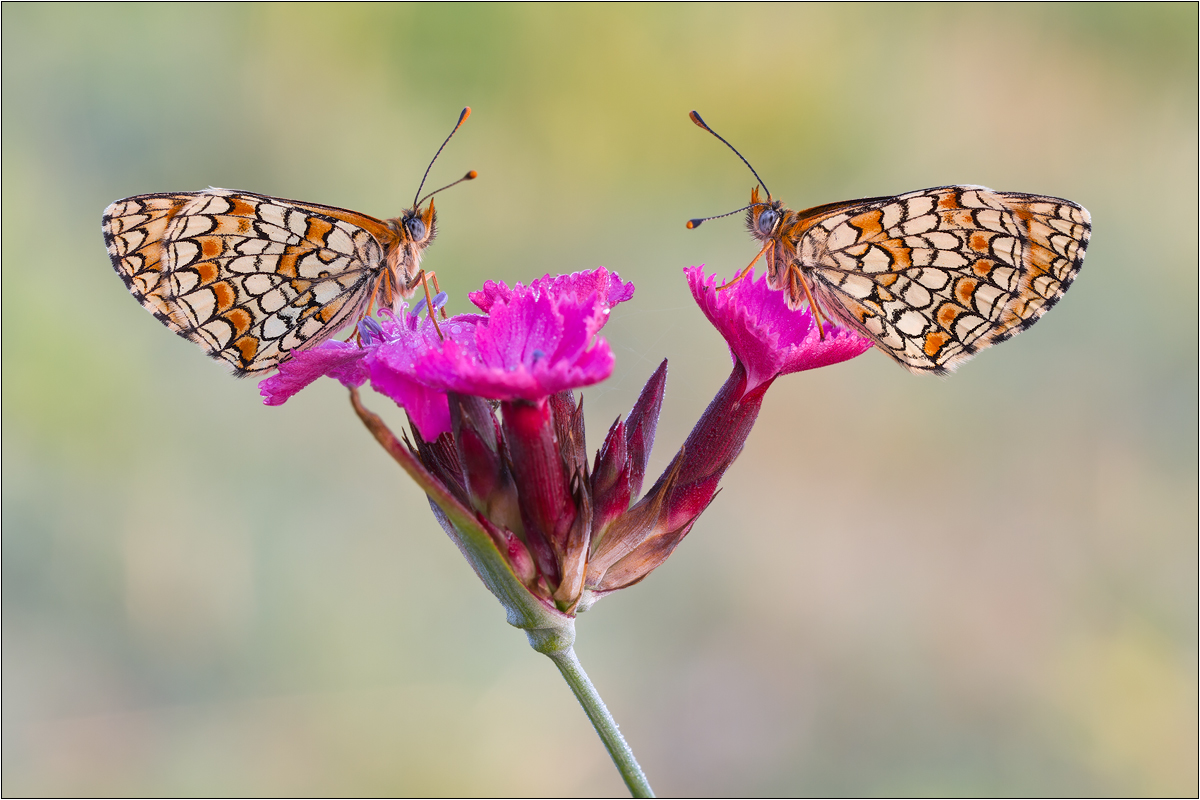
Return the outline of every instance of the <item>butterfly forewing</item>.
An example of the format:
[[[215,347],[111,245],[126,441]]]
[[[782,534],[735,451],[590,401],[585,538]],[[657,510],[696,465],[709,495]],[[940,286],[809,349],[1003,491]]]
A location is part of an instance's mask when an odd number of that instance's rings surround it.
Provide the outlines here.
[[[144,195],[118,201],[105,210],[103,221],[106,243],[115,268],[137,300],[168,327],[204,348],[212,356],[228,362],[239,375],[273,369],[296,349],[316,346],[366,310],[386,269],[385,245],[396,236],[380,220],[341,209],[212,188],[206,192]]]
[[[898,196],[824,206],[799,214],[794,260],[783,281],[792,306],[799,305],[803,292],[799,271],[809,278],[819,303],[843,322],[861,331],[902,365],[916,372],[945,373],[983,348],[1003,340],[1032,325],[1063,295],[1080,268],[1091,230],[1087,210],[1069,201],[1035,195],[995,192],[982,187],[949,185]]]

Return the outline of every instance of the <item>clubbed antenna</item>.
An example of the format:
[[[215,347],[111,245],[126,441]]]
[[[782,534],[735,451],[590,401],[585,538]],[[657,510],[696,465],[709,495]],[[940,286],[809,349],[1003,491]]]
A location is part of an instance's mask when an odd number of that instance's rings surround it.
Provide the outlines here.
[[[473,180],[479,175],[475,170],[471,170],[463,177],[426,195],[426,196],[417,201],[413,208],[420,206],[427,199],[446,189],[465,181]]]
[[[422,188],[434,163],[448,142],[471,113],[470,107],[465,107],[462,112],[454,128],[440,147],[427,168],[416,193],[413,208],[417,208],[420,205],[416,198],[420,198]],[[467,175],[473,177],[472,172]],[[470,179],[469,177],[462,180]]]
[[[770,199],[771,194],[765,184],[749,162],[727,141],[708,126],[702,119],[696,110],[692,110],[689,114],[690,119],[699,127],[705,130],[728,146],[746,165],[754,175]],[[689,222],[689,228],[694,227]]]
[[[694,229],[706,221],[725,217],[736,214],[756,206],[767,206],[767,203],[752,203],[746,206],[724,214],[701,218],[692,219],[687,221],[686,226],[689,229]]]

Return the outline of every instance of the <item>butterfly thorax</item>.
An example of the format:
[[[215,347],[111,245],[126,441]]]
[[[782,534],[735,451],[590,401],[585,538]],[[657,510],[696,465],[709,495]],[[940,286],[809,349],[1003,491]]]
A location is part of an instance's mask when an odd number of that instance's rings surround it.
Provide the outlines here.
[[[384,221],[388,230],[393,236],[389,241],[381,242],[385,249],[386,262],[396,288],[401,294],[408,296],[419,282],[420,260],[423,253],[436,236],[436,214],[432,198],[428,208],[423,211],[419,208],[406,210],[401,216]]]
[[[747,211],[746,223],[751,235],[764,244],[771,242],[763,254],[767,266],[768,280],[775,288],[780,288],[781,275],[796,258],[796,246],[803,232],[800,215],[769,196],[764,201],[760,200],[757,186],[752,190],[751,205]]]

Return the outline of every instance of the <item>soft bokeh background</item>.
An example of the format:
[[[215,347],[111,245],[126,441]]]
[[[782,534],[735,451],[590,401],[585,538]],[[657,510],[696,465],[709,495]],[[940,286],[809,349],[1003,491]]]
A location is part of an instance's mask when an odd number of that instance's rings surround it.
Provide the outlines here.
[[[151,6],[5,5],[3,9],[3,787],[4,795],[185,794],[621,794],[623,786],[551,662],[533,653],[434,522],[423,498],[358,425],[339,386],[327,381],[278,409],[261,406],[254,381],[236,381],[140,309],[111,270],[100,235],[100,211],[115,198],[220,185],[395,216],[410,200],[428,160],[464,104],[475,112],[433,171],[437,186],[474,167],[481,179],[438,198],[442,234],[426,256],[460,312],[479,283],[608,265],[639,286],[605,331],[620,358],[612,379],[585,392],[593,447],[664,356],[671,371],[652,470],[660,471],[729,371],[726,349],[690,299],[680,268],[702,262],[732,275],[755,251],[737,219],[685,231],[685,219],[742,205],[754,181],[733,155],[686,120],[693,107],[748,156],[776,194],[794,207],[957,182],[1070,197],[1090,208],[1096,228],[1080,280],[1038,326],[943,380],[910,376],[880,354],[778,382],[724,491],[665,567],[580,618],[578,650],[660,794],[1195,794],[1197,775],[1197,6]]]

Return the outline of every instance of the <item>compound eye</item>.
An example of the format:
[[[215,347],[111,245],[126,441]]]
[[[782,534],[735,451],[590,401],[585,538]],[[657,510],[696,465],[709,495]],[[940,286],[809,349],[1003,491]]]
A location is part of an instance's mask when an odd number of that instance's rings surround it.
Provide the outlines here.
[[[426,226],[420,218],[414,217],[405,221],[404,225],[409,235],[413,240],[418,241],[422,240],[426,233]]]
[[[780,215],[773,209],[769,208],[762,212],[758,220],[758,227],[761,233],[766,234],[771,233]]]

